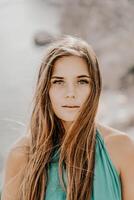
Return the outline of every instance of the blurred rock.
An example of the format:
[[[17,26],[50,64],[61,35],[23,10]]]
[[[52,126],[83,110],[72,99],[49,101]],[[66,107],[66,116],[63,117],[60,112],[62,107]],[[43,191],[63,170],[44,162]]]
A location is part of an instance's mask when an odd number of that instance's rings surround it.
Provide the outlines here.
[[[62,6],[60,5],[64,6],[65,2],[65,0],[46,0],[46,3],[56,6]]]
[[[127,70],[127,71],[121,78],[120,88],[123,89],[127,89],[129,87],[133,87],[134,89],[134,66],[132,66],[132,67]]]
[[[98,115],[98,119],[103,123],[113,127],[129,134],[131,134],[132,130],[133,128],[134,130],[134,116],[133,101],[124,93],[120,91],[116,90],[110,90],[106,91],[107,90],[103,91],[100,101],[100,103]],[[133,135],[134,137],[134,132]]]
[[[36,33],[34,37],[34,41],[36,45],[40,46],[44,45],[48,45],[50,43],[54,41],[55,38],[56,37],[46,31],[41,31],[37,33]]]

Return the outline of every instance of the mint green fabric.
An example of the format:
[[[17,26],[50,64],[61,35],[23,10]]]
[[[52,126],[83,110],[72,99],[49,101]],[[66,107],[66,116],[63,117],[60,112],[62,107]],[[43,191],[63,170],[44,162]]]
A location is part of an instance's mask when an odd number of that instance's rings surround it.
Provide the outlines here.
[[[95,172],[93,184],[92,196],[91,200],[120,200],[122,199],[121,194],[121,182],[120,177],[111,159],[107,150],[103,139],[100,133],[96,129],[96,141],[95,168]],[[46,191],[46,195],[43,200],[65,200],[66,198],[66,194],[63,190],[61,186],[60,187],[58,172],[58,165],[59,153],[60,152],[56,151],[52,158],[48,171],[49,173],[49,177]]]

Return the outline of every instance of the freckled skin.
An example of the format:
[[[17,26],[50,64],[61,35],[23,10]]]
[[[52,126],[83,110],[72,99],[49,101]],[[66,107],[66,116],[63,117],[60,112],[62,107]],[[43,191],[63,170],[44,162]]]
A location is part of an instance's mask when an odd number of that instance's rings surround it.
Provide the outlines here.
[[[53,109],[56,116],[62,120],[63,124],[70,124],[75,118],[79,112],[81,107],[88,97],[90,93],[90,80],[87,63],[84,59],[77,56],[64,56],[56,61],[54,67],[53,73],[51,78],[51,86],[49,92],[49,94]],[[72,105],[79,106],[79,108],[69,108],[61,107],[65,105]],[[77,77],[82,75],[85,75],[89,77],[83,77],[79,78]],[[54,76],[59,77],[63,77],[63,79],[53,78]]]

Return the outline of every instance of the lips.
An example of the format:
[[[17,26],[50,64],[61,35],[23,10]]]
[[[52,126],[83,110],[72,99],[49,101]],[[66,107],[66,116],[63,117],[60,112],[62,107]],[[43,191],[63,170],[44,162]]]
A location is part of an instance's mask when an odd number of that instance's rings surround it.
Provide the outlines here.
[[[73,108],[79,108],[81,106],[72,106],[66,105],[61,107]]]

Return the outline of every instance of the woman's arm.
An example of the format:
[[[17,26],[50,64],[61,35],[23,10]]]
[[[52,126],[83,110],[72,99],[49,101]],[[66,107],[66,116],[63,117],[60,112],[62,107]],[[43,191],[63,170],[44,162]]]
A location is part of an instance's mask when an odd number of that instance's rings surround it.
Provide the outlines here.
[[[134,140],[127,136],[121,136],[123,137],[121,142],[125,145],[123,145],[122,155],[123,153],[123,158],[121,168],[121,174],[122,188],[122,192],[123,200],[134,200]]]
[[[6,159],[4,170],[4,177],[2,191],[2,195],[1,200],[17,200],[19,199],[18,195],[19,189],[19,187],[21,183],[25,166],[27,162],[27,157],[23,147],[27,142],[27,138],[25,137],[26,138],[21,138],[12,148],[8,154],[8,155]]]

